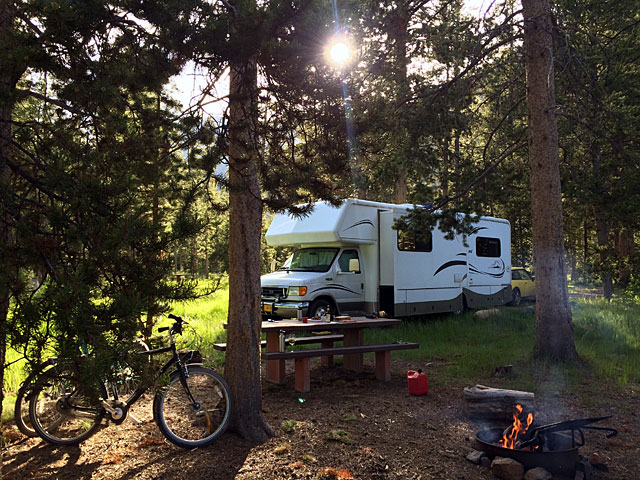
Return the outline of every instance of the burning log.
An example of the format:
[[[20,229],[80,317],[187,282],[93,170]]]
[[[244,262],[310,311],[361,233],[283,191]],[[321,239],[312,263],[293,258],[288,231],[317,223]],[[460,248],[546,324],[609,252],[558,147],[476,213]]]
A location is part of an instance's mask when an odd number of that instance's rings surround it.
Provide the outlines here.
[[[535,393],[512,390],[498,389],[481,385],[477,385],[473,387],[464,388],[463,411],[466,416],[470,418],[493,420],[502,420],[506,419],[511,420],[517,404],[521,404],[526,411],[533,411],[535,404]]]
[[[510,449],[521,448],[522,441],[533,422],[533,414],[530,412],[526,414],[521,404],[517,404],[515,407],[515,413],[513,413],[513,424],[504,430],[502,438],[500,441],[500,445],[504,448]]]

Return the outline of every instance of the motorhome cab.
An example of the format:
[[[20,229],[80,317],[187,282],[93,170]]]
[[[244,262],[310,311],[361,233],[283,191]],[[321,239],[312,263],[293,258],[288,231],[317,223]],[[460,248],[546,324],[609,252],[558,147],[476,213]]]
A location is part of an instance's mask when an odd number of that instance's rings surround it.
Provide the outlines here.
[[[437,229],[415,238],[407,232],[392,229],[395,221],[414,206],[389,204],[348,198],[338,209],[326,203],[316,203],[308,217],[298,218],[284,214],[276,215],[266,233],[267,244],[274,246],[294,246],[295,251],[278,270],[261,277],[263,315],[268,318],[289,318],[303,315],[312,316],[319,315],[329,306],[334,313],[370,313],[384,311],[388,316],[401,317],[443,312],[459,312],[465,309],[504,304],[511,300],[510,224],[507,220],[482,216],[464,245],[461,235],[449,240]]]

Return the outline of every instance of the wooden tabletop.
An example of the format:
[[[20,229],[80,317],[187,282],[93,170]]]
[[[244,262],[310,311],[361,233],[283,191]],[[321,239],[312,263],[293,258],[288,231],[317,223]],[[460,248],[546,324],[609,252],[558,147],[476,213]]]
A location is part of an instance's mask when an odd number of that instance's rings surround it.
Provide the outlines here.
[[[356,328],[367,328],[387,326],[400,325],[402,320],[390,318],[379,318],[351,317],[351,320],[347,321],[321,322],[309,320],[307,324],[297,320],[262,321],[262,330],[267,332],[275,330],[296,331],[329,330],[336,330]]]

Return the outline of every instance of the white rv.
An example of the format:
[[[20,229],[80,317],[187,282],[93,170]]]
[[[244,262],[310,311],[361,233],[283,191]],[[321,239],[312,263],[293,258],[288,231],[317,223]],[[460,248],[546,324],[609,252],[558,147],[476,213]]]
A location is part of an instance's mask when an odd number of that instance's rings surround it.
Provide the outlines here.
[[[392,228],[396,219],[406,214],[412,205],[397,205],[347,198],[338,209],[326,203],[315,203],[309,216],[298,218],[283,214],[276,215],[266,233],[266,241],[271,246],[295,246],[295,251],[278,270],[261,277],[263,316],[267,318],[288,318],[304,315],[310,316],[319,315],[328,305],[335,314],[371,313],[383,311],[389,316],[402,317],[443,312],[460,312],[465,309],[504,304],[511,300],[510,224],[507,220],[482,216],[464,245],[462,235],[448,241],[438,228],[418,239],[410,238],[407,233]]]

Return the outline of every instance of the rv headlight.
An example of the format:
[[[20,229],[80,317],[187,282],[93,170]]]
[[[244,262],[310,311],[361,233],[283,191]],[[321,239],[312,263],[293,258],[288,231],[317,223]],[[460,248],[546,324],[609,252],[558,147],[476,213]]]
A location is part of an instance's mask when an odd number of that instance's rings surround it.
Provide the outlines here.
[[[289,287],[289,295],[296,296],[302,296],[306,295],[307,291],[307,287],[305,286],[297,286],[295,287]]]

